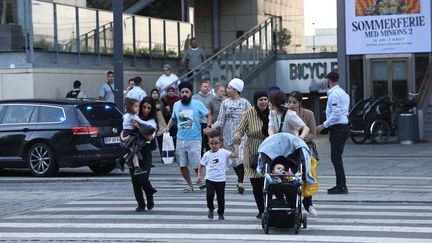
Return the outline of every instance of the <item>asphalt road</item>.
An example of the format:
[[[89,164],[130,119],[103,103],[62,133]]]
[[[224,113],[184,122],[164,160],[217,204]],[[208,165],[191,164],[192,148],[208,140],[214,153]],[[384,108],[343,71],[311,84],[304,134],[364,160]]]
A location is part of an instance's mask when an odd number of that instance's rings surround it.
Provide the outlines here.
[[[318,137],[317,142],[321,158],[318,168],[320,191],[313,198],[319,215],[315,218],[308,217],[308,228],[300,231],[299,235],[294,236],[292,230],[272,228],[269,235],[264,235],[259,222],[255,219],[256,211],[250,185],[246,182],[246,194],[238,195],[235,190],[233,170],[228,171],[226,222],[210,221],[206,218],[205,193],[199,190],[187,195],[180,191],[184,184],[176,164],[168,165],[161,164],[160,159],[155,156],[155,166],[152,172],[152,182],[159,192],[155,196],[156,205],[153,211],[138,214],[133,211],[136,206],[128,174],[116,171],[105,176],[96,176],[88,168],[62,169],[59,176],[51,178],[34,178],[26,170],[7,170],[0,173],[0,242],[40,241],[95,242],[129,242],[156,241],[179,242],[286,241],[341,242],[428,242],[432,237],[432,154],[429,144],[401,145],[395,142],[384,145],[376,145],[370,144],[356,145],[348,141],[344,155],[345,166],[350,193],[346,195],[326,195],[326,189],[332,187],[335,182],[333,169],[329,159],[329,144],[325,135]]]

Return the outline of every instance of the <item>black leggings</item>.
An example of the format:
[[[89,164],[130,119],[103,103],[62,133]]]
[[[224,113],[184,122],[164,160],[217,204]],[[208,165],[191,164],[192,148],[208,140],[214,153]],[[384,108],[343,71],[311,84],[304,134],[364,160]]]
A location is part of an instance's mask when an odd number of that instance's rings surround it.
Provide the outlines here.
[[[225,181],[221,182],[216,182],[208,180],[206,180],[206,192],[207,206],[209,210],[213,210],[215,209],[214,204],[214,200],[215,192],[216,192],[218,207],[218,215],[222,215],[224,214],[225,204],[224,191],[225,193]]]
[[[307,212],[308,210],[309,212],[309,208],[312,204],[312,196],[308,197],[304,197],[302,201],[303,205]]]
[[[264,178],[250,178],[250,181],[253,189],[253,193],[258,210],[260,214],[264,212],[264,197],[263,192],[264,182]]]
[[[241,164],[235,167],[233,167],[236,174],[238,178],[237,182],[239,183],[243,183],[244,179],[244,166],[245,165]]]
[[[133,187],[134,195],[139,207],[144,209],[146,205],[143,195],[143,191],[145,192],[148,202],[150,197],[152,198],[153,195],[156,191],[151,184],[149,178],[151,169],[152,161],[152,156],[150,147],[147,143],[141,150],[142,155],[143,153],[143,160],[140,160],[139,163],[140,167],[147,172],[139,175],[134,175],[135,168],[131,167],[129,170],[131,176],[131,180]]]

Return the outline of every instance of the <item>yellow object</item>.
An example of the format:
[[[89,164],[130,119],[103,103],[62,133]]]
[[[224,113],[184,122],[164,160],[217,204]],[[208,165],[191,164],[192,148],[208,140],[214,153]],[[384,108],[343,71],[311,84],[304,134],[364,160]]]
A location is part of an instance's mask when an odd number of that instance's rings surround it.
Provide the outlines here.
[[[306,180],[303,180],[303,187],[302,189],[303,193],[303,197],[309,197],[317,193],[319,189],[318,179],[316,171],[316,169],[318,161],[312,156],[311,157],[311,173],[312,175],[315,179],[316,183],[312,185],[307,183]]]

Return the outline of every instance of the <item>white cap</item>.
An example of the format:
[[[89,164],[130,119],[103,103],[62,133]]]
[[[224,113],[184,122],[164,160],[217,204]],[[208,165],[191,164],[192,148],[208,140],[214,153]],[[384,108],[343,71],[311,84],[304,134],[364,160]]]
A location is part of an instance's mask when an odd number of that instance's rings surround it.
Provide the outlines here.
[[[244,83],[241,79],[237,78],[232,79],[229,83],[228,86],[230,86],[239,92],[242,92],[244,87]]]

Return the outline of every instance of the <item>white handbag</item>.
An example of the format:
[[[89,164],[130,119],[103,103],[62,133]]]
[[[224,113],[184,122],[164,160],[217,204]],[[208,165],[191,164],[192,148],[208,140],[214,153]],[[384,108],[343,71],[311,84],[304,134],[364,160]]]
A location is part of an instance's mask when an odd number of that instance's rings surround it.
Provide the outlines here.
[[[169,133],[163,133],[162,152],[162,160],[164,164],[172,164],[174,160],[175,155],[175,151],[174,144],[172,136],[171,137]]]

